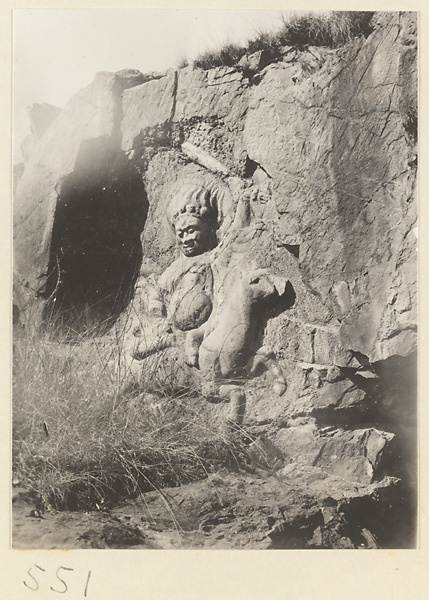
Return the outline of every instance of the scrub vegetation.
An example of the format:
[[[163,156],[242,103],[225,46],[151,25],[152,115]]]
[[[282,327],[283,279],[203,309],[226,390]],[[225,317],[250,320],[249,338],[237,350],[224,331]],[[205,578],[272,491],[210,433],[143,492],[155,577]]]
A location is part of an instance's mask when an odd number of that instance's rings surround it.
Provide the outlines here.
[[[166,486],[174,486],[204,478],[210,473],[222,467],[235,469],[246,462],[246,443],[241,436],[227,436],[223,423],[213,417],[212,406],[202,399],[195,390],[182,391],[176,384],[174,366],[165,371],[160,370],[160,357],[148,364],[138,393],[124,393],[127,371],[123,354],[125,335],[121,327],[114,327],[108,337],[80,336],[73,340],[60,339],[56,329],[32,332],[16,328],[14,344],[13,411],[13,474],[16,484],[35,493],[43,507],[75,509],[95,509],[105,507],[119,499]]]
[[[308,46],[322,46],[332,48],[336,48],[345,44],[352,39],[358,36],[368,36],[372,30],[370,22],[374,12],[364,11],[337,11],[328,13],[319,13],[298,14],[290,18],[283,18],[279,30],[274,33],[258,32],[258,34],[244,45],[230,43],[217,50],[210,50],[203,53],[194,61],[194,67],[208,70],[219,66],[233,67],[237,65],[243,56],[264,50],[272,60],[282,57],[282,50],[285,46],[302,48]]]

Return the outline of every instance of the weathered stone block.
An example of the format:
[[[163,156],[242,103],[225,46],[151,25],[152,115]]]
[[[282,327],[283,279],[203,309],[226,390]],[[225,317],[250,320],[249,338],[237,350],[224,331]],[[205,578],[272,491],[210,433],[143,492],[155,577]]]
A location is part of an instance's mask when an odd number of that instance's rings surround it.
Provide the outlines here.
[[[171,73],[163,77],[142,84],[124,91],[122,105],[123,118],[121,122],[122,140],[122,149],[127,152],[131,150],[137,145],[144,146],[144,130],[147,128],[165,124],[172,118],[174,109],[175,93],[177,82],[177,73]],[[140,135],[143,131],[143,137]]]
[[[394,437],[394,434],[372,428],[348,431],[340,430],[333,431],[322,437],[322,448],[315,464],[330,473],[351,481],[356,481],[362,483],[371,483],[376,475],[376,471],[385,450]]]
[[[118,127],[122,92],[125,88],[139,83],[141,74],[133,71],[123,71],[117,74],[102,72],[97,74],[91,84],[73,96],[38,141],[16,189],[14,207],[14,247],[16,282],[28,296],[30,303],[36,297],[46,297],[51,257],[53,231],[58,201],[62,193],[64,180],[77,169],[76,177],[81,181],[88,177],[101,193],[103,186],[102,178],[97,182],[101,168],[106,174],[109,169],[114,172],[121,157],[115,154],[119,150]],[[81,199],[77,192],[74,199]],[[72,227],[79,227],[76,221]]]

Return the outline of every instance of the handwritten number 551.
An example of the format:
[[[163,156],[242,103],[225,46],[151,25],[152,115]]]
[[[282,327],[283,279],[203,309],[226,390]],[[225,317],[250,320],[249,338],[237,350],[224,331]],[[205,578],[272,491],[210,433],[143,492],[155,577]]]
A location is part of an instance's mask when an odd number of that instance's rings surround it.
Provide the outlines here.
[[[71,572],[75,570],[69,567],[59,566],[56,571],[56,581],[54,586],[50,586],[51,591],[61,594],[65,594],[68,590],[68,586],[66,580],[66,576],[67,572]],[[38,591],[40,586],[37,577],[38,573],[37,570],[41,572],[46,572],[46,570],[35,563],[27,572],[28,576],[27,580],[24,580],[23,583],[27,588],[33,591]],[[91,575],[91,571],[88,571],[83,592],[83,595],[86,599],[88,591],[88,587]]]

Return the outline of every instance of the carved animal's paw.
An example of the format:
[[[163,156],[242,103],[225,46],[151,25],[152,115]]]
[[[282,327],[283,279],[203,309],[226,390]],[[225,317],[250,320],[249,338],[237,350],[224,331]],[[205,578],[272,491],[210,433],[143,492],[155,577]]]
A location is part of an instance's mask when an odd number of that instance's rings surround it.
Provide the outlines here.
[[[274,383],[273,388],[274,391],[278,396],[282,396],[285,392],[287,388],[286,380],[282,379],[276,379]]]

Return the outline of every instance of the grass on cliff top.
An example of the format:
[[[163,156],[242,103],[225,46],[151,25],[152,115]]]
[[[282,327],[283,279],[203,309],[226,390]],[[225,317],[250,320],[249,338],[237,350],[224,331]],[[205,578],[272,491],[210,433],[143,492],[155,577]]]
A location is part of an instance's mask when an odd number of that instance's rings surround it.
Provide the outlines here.
[[[174,393],[174,371],[163,372],[158,365],[152,365],[147,374],[148,391],[134,396],[120,393],[125,381],[125,368],[122,354],[123,336],[118,331],[113,344],[106,344],[105,338],[83,337],[66,343],[45,332],[33,333],[18,331],[14,341],[13,416],[13,477],[20,486],[35,492],[43,506],[73,509],[101,508],[118,499],[168,485],[173,486],[203,478],[220,467],[236,467],[244,447],[224,436],[221,421],[218,425],[206,412],[213,407],[195,393]]]
[[[367,37],[372,30],[370,21],[375,12],[361,11],[335,11],[327,14],[311,12],[307,14],[300,14],[287,19],[283,17],[280,29],[275,33],[259,32],[257,36],[249,41],[246,45],[228,44],[217,50],[209,50],[200,55],[193,63],[195,67],[207,70],[216,67],[224,66],[229,67],[236,66],[242,57],[263,50],[269,54],[272,60],[280,58],[283,46],[295,46],[299,48],[307,46],[322,46],[332,48],[340,47],[357,36],[363,36]]]

